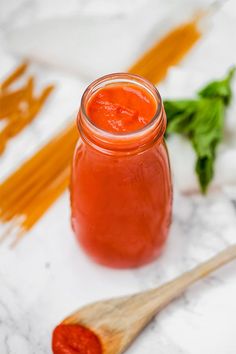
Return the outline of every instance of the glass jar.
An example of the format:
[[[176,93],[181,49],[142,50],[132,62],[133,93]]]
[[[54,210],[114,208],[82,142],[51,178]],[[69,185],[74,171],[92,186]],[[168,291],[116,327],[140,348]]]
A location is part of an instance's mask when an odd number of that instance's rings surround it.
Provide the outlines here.
[[[72,169],[71,190],[72,225],[74,231],[79,242],[85,251],[97,262],[111,267],[120,268],[136,267],[152,261],[159,255],[165,243],[168,233],[171,218],[172,202],[172,186],[168,154],[164,139],[166,124],[166,117],[160,95],[155,86],[139,76],[121,73],[108,75],[97,80],[88,87],[82,97],[80,110],[78,116],[78,126],[81,137],[75,150]],[[141,129],[130,133],[113,133],[105,131],[95,126],[86,113],[86,106],[92,95],[99,89],[116,83],[123,84],[130,83],[140,86],[154,97],[157,104],[156,113],[150,122]]]

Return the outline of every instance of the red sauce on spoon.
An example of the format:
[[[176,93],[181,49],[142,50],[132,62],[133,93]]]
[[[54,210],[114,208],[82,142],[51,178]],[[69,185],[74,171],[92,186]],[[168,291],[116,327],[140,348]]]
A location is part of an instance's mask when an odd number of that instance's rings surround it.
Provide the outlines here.
[[[99,339],[94,332],[85,327],[78,325],[67,325],[61,324],[55,328],[53,333],[52,344],[52,349],[54,354],[102,354],[102,346]]]

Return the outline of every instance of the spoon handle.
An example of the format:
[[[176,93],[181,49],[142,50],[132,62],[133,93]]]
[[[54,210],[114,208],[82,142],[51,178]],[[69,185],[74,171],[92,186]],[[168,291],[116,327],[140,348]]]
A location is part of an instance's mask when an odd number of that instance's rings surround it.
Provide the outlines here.
[[[156,311],[164,307],[174,299],[184,292],[188,287],[200,279],[205,277],[212,272],[236,258],[236,245],[232,245],[227,248],[210,259],[202,263],[191,270],[186,272],[173,280],[156,289],[150,290],[143,294],[147,294],[148,301],[152,301]]]

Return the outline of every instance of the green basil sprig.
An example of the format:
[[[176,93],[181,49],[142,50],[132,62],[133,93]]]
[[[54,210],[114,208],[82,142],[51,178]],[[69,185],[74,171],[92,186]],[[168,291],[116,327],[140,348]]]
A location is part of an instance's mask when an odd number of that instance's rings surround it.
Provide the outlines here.
[[[217,147],[223,138],[224,130],[225,109],[230,103],[232,96],[231,81],[236,69],[234,66],[228,73],[224,79],[211,82],[202,88],[197,94],[197,99],[175,100],[165,100],[164,105],[168,120],[166,136],[175,133],[183,135],[189,139],[196,153],[196,161],[195,170],[197,174],[202,193],[206,193],[209,185],[214,175],[214,165]]]

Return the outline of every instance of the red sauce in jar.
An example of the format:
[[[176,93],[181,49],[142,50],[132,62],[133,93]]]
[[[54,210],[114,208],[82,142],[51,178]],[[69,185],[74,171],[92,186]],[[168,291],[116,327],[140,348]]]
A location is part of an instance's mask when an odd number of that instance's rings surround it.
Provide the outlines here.
[[[98,90],[91,98],[88,103],[86,108],[88,116],[96,126],[109,132],[131,132],[142,128],[149,123],[154,116],[157,108],[157,105],[153,96],[141,87],[132,84],[126,85],[115,84]]]
[[[166,118],[159,94],[154,86],[141,78],[126,74],[114,74],[111,78],[98,80],[89,87],[82,98],[82,104],[78,119],[78,124],[82,139],[78,143],[74,156],[72,172],[71,189],[72,225],[79,242],[88,254],[96,261],[102,264],[119,268],[136,267],[154,260],[160,254],[167,237],[171,217],[172,201],[172,190],[168,155],[163,137],[166,124]],[[130,78],[129,82],[123,81],[124,76]],[[102,87],[95,87],[102,82]],[[116,82],[111,82],[114,76]]]
[[[54,329],[52,341],[52,350],[54,354],[102,354],[102,346],[99,339],[94,332],[82,326],[78,325],[65,325],[61,324]]]

